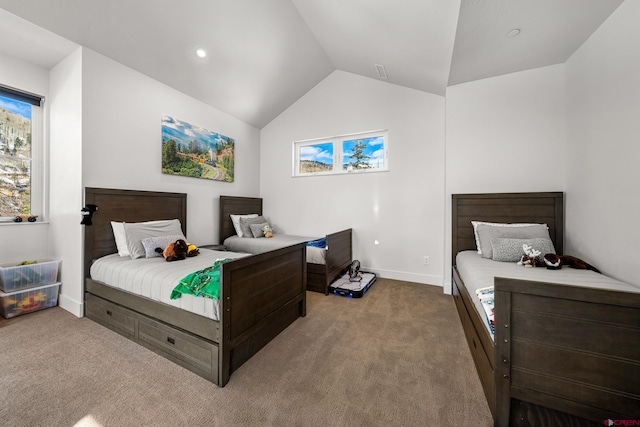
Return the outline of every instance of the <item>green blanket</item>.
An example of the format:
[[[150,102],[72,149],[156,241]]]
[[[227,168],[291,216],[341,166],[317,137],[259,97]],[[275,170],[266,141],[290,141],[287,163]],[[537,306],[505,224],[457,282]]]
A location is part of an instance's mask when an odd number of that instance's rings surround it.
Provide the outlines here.
[[[179,298],[184,294],[188,294],[196,296],[200,296],[213,299],[219,299],[220,291],[220,265],[225,262],[231,260],[226,258],[216,260],[213,266],[204,269],[190,274],[183,278],[173,290],[170,297],[172,300]]]

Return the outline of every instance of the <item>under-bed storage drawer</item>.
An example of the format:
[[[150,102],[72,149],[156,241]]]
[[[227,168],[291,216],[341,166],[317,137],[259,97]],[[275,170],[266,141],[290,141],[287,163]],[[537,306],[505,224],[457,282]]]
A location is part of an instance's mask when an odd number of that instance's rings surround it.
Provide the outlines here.
[[[136,334],[135,323],[135,316],[133,312],[110,302],[99,298],[87,293],[85,298],[86,308],[86,313],[87,317],[121,334],[134,338]]]
[[[86,292],[85,296],[86,316],[99,323],[159,354],[185,368],[201,376],[218,384],[218,345],[201,337],[184,332],[146,316]]]
[[[218,372],[218,347],[214,344],[175,329],[166,325],[150,319],[140,317],[138,325],[138,337],[140,342],[147,347],[153,347],[152,349],[162,352],[168,358],[174,361],[206,378],[210,378],[217,382]]]

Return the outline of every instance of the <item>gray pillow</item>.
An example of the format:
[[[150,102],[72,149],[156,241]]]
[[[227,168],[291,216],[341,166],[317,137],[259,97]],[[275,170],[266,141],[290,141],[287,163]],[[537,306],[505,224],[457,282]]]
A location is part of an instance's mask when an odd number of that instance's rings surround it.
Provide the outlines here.
[[[491,239],[493,255],[493,260],[507,262],[518,262],[525,253],[524,252],[523,245],[525,244],[536,250],[540,251],[540,255],[541,257],[549,253],[555,253],[555,249],[551,240],[546,238],[523,239],[505,238],[495,238]]]
[[[168,236],[149,237],[142,239],[142,244],[144,248],[146,258],[158,257],[162,255],[154,250],[157,248],[160,248],[164,250],[169,244],[181,239],[185,240],[183,235],[170,235]]]
[[[174,236],[178,235],[186,241],[182,231],[180,222],[177,218],[173,220],[168,220],[152,221],[137,223],[125,223],[124,226],[126,237],[127,245],[131,259],[142,258],[146,256],[146,252],[142,242],[144,238],[164,236]]]
[[[254,218],[258,216],[258,214],[254,214],[238,215],[231,214],[230,217],[232,221],[232,223],[238,237],[243,237],[242,232],[240,228],[240,218]]]
[[[250,226],[252,224],[261,224],[267,222],[265,218],[260,216],[253,218],[240,218],[239,224],[242,233],[242,237],[252,238],[255,237],[252,233]]]
[[[547,224],[534,224],[527,226],[517,226],[501,227],[491,226],[483,224],[478,224],[477,230],[482,252],[481,257],[491,259],[493,258],[491,242],[493,238],[513,238],[522,239],[545,238],[550,240]]]
[[[270,225],[266,222],[258,224],[250,224],[251,235],[252,234],[254,238],[259,238],[264,237],[263,227],[268,226]]]

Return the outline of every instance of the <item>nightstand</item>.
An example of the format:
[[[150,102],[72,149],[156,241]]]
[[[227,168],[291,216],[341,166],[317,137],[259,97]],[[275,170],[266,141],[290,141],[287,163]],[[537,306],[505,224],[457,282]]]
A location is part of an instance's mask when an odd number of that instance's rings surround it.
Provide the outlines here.
[[[212,244],[208,245],[198,246],[201,248],[218,251],[226,251],[227,249],[225,245],[221,244]]]

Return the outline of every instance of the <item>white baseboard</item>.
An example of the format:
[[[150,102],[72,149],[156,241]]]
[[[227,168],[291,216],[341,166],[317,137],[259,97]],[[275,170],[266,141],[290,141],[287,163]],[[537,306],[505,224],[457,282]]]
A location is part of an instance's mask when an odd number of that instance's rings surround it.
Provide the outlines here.
[[[71,298],[63,294],[60,294],[58,300],[58,305],[65,310],[69,312],[77,317],[84,317],[84,306],[83,302],[78,301]]]
[[[442,287],[443,276],[430,275],[390,270],[378,269],[365,267],[363,266],[361,270],[375,273],[378,277],[412,282]]]
[[[445,294],[450,295],[452,295],[452,282],[449,280],[448,280],[444,282],[443,290]]]

